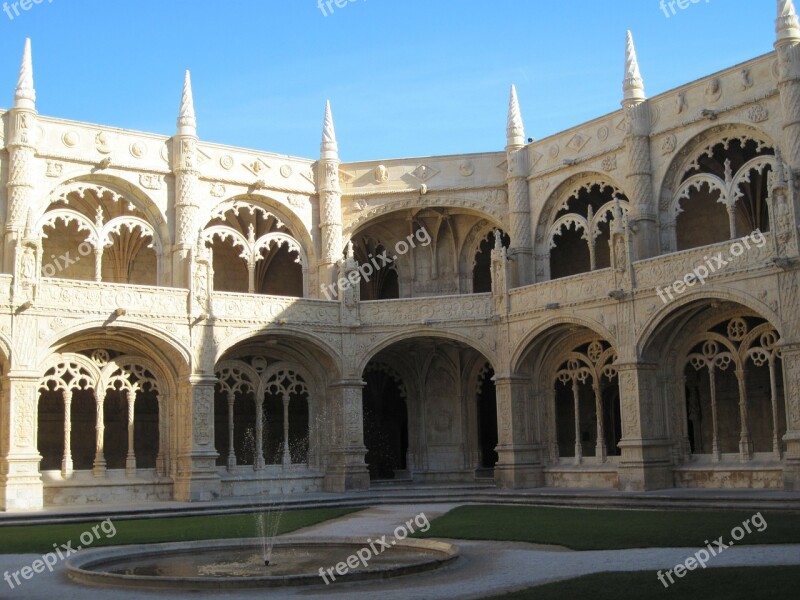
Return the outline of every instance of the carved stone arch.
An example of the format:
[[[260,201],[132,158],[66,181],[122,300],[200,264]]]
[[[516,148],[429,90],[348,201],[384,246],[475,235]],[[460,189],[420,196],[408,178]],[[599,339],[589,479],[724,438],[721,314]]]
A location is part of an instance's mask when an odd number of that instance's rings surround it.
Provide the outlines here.
[[[729,201],[726,183],[716,176],[712,174],[705,174],[697,174],[692,176],[682,183],[676,192],[664,216],[674,221],[683,210],[681,203],[684,200],[689,200],[692,191],[701,191],[703,187],[707,187],[710,194],[715,192],[719,194],[717,202],[727,206]]]
[[[81,390],[98,389],[102,384],[101,371],[93,361],[84,355],[71,353],[53,354],[39,366],[39,370],[42,374],[39,384],[40,389],[46,389],[50,391]],[[70,377],[69,381],[65,380],[66,375]],[[47,375],[51,370],[54,371],[51,375]],[[49,386],[52,382],[53,387]]]
[[[259,255],[259,251],[263,248],[269,249],[273,245],[281,246],[285,244],[290,252],[294,252],[298,254],[298,259],[294,262],[298,262],[303,268],[305,272],[309,267],[308,256],[303,248],[295,238],[289,235],[278,232],[273,232],[263,236],[256,241],[254,248],[257,258]]]
[[[157,242],[161,248],[165,247],[171,243],[171,238],[166,216],[150,196],[139,187],[123,179],[114,176],[93,174],[95,175],[83,175],[67,179],[56,186],[51,191],[34,210],[34,217],[37,222],[53,204],[64,200],[72,193],[77,193],[84,197],[87,191],[94,191],[101,199],[107,195],[114,202],[127,202],[133,204],[139,211],[145,215],[145,221],[151,226],[158,237]]]
[[[438,209],[456,211],[490,221],[496,227],[507,229],[507,214],[501,205],[489,212],[472,206],[467,202],[439,203],[430,197],[417,195],[412,198],[385,203],[358,214],[354,220],[347,224],[344,231],[345,237],[351,237],[367,227],[371,227],[384,218],[393,214],[405,212],[409,210]]]
[[[562,216],[552,224],[547,234],[548,249],[553,249],[555,246],[555,238],[565,231],[574,228],[576,232],[582,231],[582,239],[589,241],[590,237],[590,227],[587,219],[579,215],[573,214],[568,214]]]
[[[541,267],[542,278],[552,278],[551,267],[551,253],[557,247],[556,238],[573,229],[577,233],[583,230],[582,240],[587,243],[585,248],[575,249],[569,245],[563,248],[573,248],[573,252],[578,252],[581,262],[577,272],[596,269],[597,255],[605,258],[605,249],[598,250],[597,240],[600,235],[599,227],[601,223],[606,223],[610,226],[609,210],[613,215],[617,202],[624,215],[628,212],[629,204],[623,188],[615,179],[604,173],[588,171],[571,176],[560,183],[547,198],[541,208],[534,233],[537,262]],[[596,207],[596,214],[590,205],[585,211],[570,205],[570,201],[580,199],[583,194],[592,194],[596,191],[610,196],[607,201]],[[577,273],[567,270],[554,276],[558,277]],[[584,265],[583,259],[589,263]],[[608,257],[610,262],[610,251]]]
[[[740,353],[744,364],[747,360],[751,349],[755,347],[757,343],[761,343],[763,334],[770,334],[774,337],[776,342],[780,340],[780,336],[774,326],[769,321],[758,325],[750,330],[741,342],[740,345]]]
[[[102,280],[107,269],[113,280],[129,283],[152,284],[151,277],[155,275],[155,285],[161,285],[166,270],[164,250],[170,243],[170,234],[164,215],[150,197],[127,181],[108,176],[89,176],[70,179],[53,189],[43,202],[31,212],[32,221],[36,223],[36,234],[42,239],[51,238],[46,244],[45,254],[68,252],[75,260],[66,263],[73,271],[70,277],[79,279]],[[47,235],[44,228],[62,226],[69,228],[75,222],[78,230],[66,230],[70,234],[62,241]],[[46,259],[47,264],[42,267],[44,276],[53,276],[67,267]],[[86,261],[80,262],[84,255],[95,261],[93,267]],[[116,244],[114,237],[118,237],[124,243]],[[151,248],[153,255],[141,252]],[[139,279],[131,282],[132,275]],[[87,251],[81,250],[88,243]]]
[[[623,197],[627,197],[623,186],[614,178],[605,173],[591,171],[571,175],[556,185],[553,190],[547,197],[542,205],[534,234],[537,248],[543,243],[555,216],[570,197],[578,193],[581,189],[598,185],[602,187],[609,186],[615,190]]]
[[[764,172],[767,167],[774,168],[774,160],[771,155],[777,147],[773,139],[762,129],[749,125],[732,123],[713,126],[695,135],[684,144],[672,159],[660,184],[659,191],[659,204],[660,244],[663,252],[674,252],[678,247],[676,227],[678,214],[682,212],[681,201],[687,199],[693,190],[700,191],[704,183],[709,186],[710,192],[719,194],[718,202],[723,204],[728,212],[735,211],[735,205],[742,196],[741,183],[749,182],[754,167],[760,165]],[[757,156],[761,161],[750,160],[736,167],[736,173],[731,173],[733,181],[722,181],[720,177],[715,177],[708,173],[694,173],[687,180],[687,175],[700,168],[699,161],[704,156],[711,156],[718,145],[723,144],[726,149],[736,139],[743,147],[753,141],[757,153],[766,152]],[[748,232],[736,232],[740,235]]]
[[[246,393],[251,393],[256,397],[260,386],[260,375],[252,366],[243,361],[234,359],[222,361],[217,364],[215,368],[215,375],[222,392],[235,393],[239,392]],[[221,378],[221,374],[228,371],[236,378],[236,383],[232,386]]]
[[[361,353],[357,363],[356,372],[363,373],[370,361],[381,351],[398,342],[419,337],[425,337],[440,338],[461,343],[482,354],[493,368],[498,363],[497,354],[482,342],[454,331],[443,330],[426,327],[413,327],[404,331],[391,334],[376,342]]]
[[[218,364],[223,356],[235,349],[236,347],[261,337],[279,336],[291,343],[295,343],[300,347],[307,348],[319,354],[321,359],[325,360],[323,368],[327,369],[331,380],[342,379],[342,362],[339,358],[341,351],[331,346],[329,342],[309,331],[298,327],[269,325],[250,329],[240,334],[227,337],[217,347],[214,359],[214,364]],[[309,380],[319,385],[320,380],[317,376]]]
[[[321,391],[318,379],[307,369],[303,366],[295,362],[288,362],[283,361],[272,364],[268,367],[261,376],[259,385],[258,396],[261,399],[267,392],[270,381],[277,375],[283,372],[291,372],[300,378],[300,382],[304,388],[308,396],[309,404],[317,405],[319,400]]]
[[[738,123],[729,123],[712,126],[696,134],[685,142],[678,150],[670,162],[666,172],[660,184],[656,189],[660,189],[659,198],[659,212],[666,211],[671,203],[674,195],[684,175],[700,153],[706,148],[713,147],[727,138],[748,138],[772,148],[778,147],[771,136],[762,129],[750,125]]]
[[[231,210],[248,210],[252,213],[258,211],[266,215],[271,215],[291,232],[291,236],[296,239],[303,250],[307,261],[316,262],[316,255],[312,236],[303,219],[290,208],[271,197],[257,192],[238,195],[224,200],[212,208],[201,220],[202,224],[200,232],[206,229],[211,222]]]
[[[511,355],[510,365],[512,373],[518,373],[528,354],[530,349],[534,347],[534,342],[541,336],[549,331],[561,327],[577,326],[586,329],[585,336],[606,340],[613,348],[617,348],[617,339],[606,326],[596,321],[574,316],[562,316],[541,323],[531,330],[516,344]]]
[[[393,366],[383,361],[370,361],[367,365],[364,371],[364,374],[371,371],[380,371],[386,373],[396,384],[402,398],[409,402],[410,399],[409,392],[407,386],[407,378],[403,376],[401,372]]]
[[[687,356],[691,356],[691,349],[701,344],[713,343],[717,348],[721,347],[724,349],[718,354],[725,354],[730,355],[733,365],[736,371],[740,371],[743,366],[740,355],[739,350],[733,342],[724,336],[714,332],[706,331],[691,336],[684,345],[684,346],[678,349],[678,355],[685,360]]]
[[[584,330],[564,340],[564,351],[548,353],[540,364],[541,373],[546,382],[555,383],[558,371],[562,370],[567,362],[575,360],[590,371],[593,376],[599,383],[604,375],[609,380],[613,379],[616,374],[616,368],[612,365],[618,358],[616,349],[611,343],[589,330]],[[592,355],[592,347],[599,344],[600,350],[597,356]],[[588,345],[587,354],[577,351],[582,347]],[[604,343],[608,347],[603,347]]]
[[[101,371],[101,384],[104,389],[108,389],[114,381],[119,381],[121,377],[127,377],[134,375],[150,384],[152,390],[158,393],[160,406],[168,399],[169,385],[163,371],[155,362],[143,356],[129,355],[123,355],[118,357],[111,358]],[[148,377],[138,370],[143,369],[149,372],[153,377]],[[116,372],[122,372],[121,376]]]
[[[358,358],[356,372],[362,373],[372,359],[381,351],[398,342],[419,337],[438,338],[459,342],[482,354],[495,370],[498,363],[497,353],[482,342],[454,331],[442,330],[426,327],[417,326],[400,332],[391,334],[376,342],[371,346],[364,350]]]
[[[119,318],[110,326],[105,319],[87,320],[56,332],[41,341],[40,362],[47,359],[52,352],[58,352],[60,348],[71,347],[86,349],[112,347],[123,345],[131,349],[129,353],[138,356],[146,354],[152,356],[149,360],[159,365],[158,370],[163,375],[170,397],[175,397],[177,393],[175,382],[183,377],[188,376],[191,362],[191,353],[181,340],[172,334],[145,322],[141,322],[126,318]],[[119,336],[113,341],[109,340],[108,333],[111,329]]]
[[[368,235],[359,235],[368,231],[364,228],[353,234],[344,244],[347,248],[347,242],[352,241],[355,246],[355,256],[359,263],[363,264],[370,259],[369,254],[375,254],[368,242],[374,242],[374,249],[381,247],[389,253],[397,242],[396,236],[390,230],[380,223],[376,223],[369,227]],[[408,277],[410,269],[403,257],[398,257],[398,260],[391,261],[390,265],[384,268],[392,270],[397,274],[398,281],[404,277]],[[366,299],[362,294],[362,300]],[[373,275],[372,280],[376,279]],[[366,250],[367,254],[363,254]]]
[[[100,235],[94,223],[85,215],[70,208],[59,208],[45,212],[34,225],[36,234],[43,238],[47,238],[47,234],[43,231],[45,227],[54,227],[59,221],[67,225],[72,222],[76,223],[79,231],[86,232],[89,236],[88,241],[95,247],[100,246]]]
[[[746,293],[733,289],[707,284],[704,288],[697,290],[691,290],[668,304],[663,306],[651,315],[638,333],[636,345],[636,357],[644,357],[654,340],[659,334],[664,324],[683,308],[690,305],[704,302],[727,301],[740,305],[752,311],[753,315],[764,319],[775,327],[781,337],[785,337],[785,324],[778,314],[760,300]]]
[[[482,219],[474,224],[463,240],[459,253],[459,264],[468,270],[474,269],[476,256],[480,248],[480,244],[486,239],[486,237],[497,228],[488,220]]]
[[[149,223],[143,219],[135,217],[119,217],[111,220],[105,224],[100,232],[100,243],[107,247],[112,246],[114,242],[111,238],[112,234],[121,234],[123,228],[127,228],[131,231],[138,228],[144,236],[149,236],[152,240],[151,244],[147,247],[153,248],[156,252],[158,256],[163,256],[163,248],[162,243],[157,233]]]
[[[233,247],[242,249],[242,253],[240,257],[251,261],[253,258],[249,240],[240,232],[226,226],[212,226],[205,229],[201,232],[201,243],[205,244],[216,239],[223,241],[230,241]]]

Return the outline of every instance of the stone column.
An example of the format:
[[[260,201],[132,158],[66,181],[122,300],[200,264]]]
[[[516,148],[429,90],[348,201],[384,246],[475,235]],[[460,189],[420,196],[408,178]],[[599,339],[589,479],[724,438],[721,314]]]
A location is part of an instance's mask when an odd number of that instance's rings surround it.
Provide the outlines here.
[[[534,282],[533,245],[530,200],[528,182],[529,171],[523,121],[515,87],[512,86],[508,113],[506,154],[508,167],[507,178],[509,210],[509,221],[511,245],[508,256],[516,262],[511,287],[525,286]]]
[[[66,478],[73,473],[73,462],[71,444],[71,437],[72,427],[71,422],[72,390],[63,390],[64,419],[64,428],[63,432],[64,438],[64,448],[62,460],[62,477]]]
[[[628,188],[630,207],[629,224],[633,233],[633,260],[641,260],[658,255],[659,239],[658,218],[653,191],[650,137],[651,129],[651,121],[650,108],[646,98],[632,35],[628,32],[626,48],[626,59],[623,106],[626,120],[626,133],[625,144],[627,152]]]
[[[197,222],[199,215],[199,171],[197,147],[198,139],[190,75],[187,70],[185,78],[177,132],[173,139],[173,158],[172,169],[175,179],[175,209],[174,220],[175,232],[172,262],[172,286],[190,288],[191,252],[197,245],[197,237],[201,224]]]
[[[38,374],[33,372],[16,372],[12,370],[2,381],[0,401],[1,422],[4,429],[0,432],[0,510],[30,510],[41,509],[44,503],[43,486],[39,469],[41,457],[37,448],[37,430]]]
[[[778,89],[783,110],[784,134],[783,144],[785,157],[789,165],[795,172],[800,171],[800,27],[794,8],[791,3],[784,2],[784,6],[779,8],[779,12],[776,27],[777,38],[774,44],[778,58]]]
[[[235,433],[234,422],[235,395],[233,392],[229,392],[227,396],[228,439],[227,471],[232,472],[236,466],[237,462],[235,453],[234,434]]]
[[[781,350],[787,430],[783,440],[786,444],[786,453],[784,459],[784,469],[783,478],[785,491],[800,491],[800,343],[779,343]]]
[[[656,372],[657,364],[633,363],[617,363],[619,382],[623,436],[619,446],[622,452],[620,460],[619,476],[622,489],[629,491],[643,491],[673,487],[671,464],[670,442],[667,438],[663,399],[658,392]]]
[[[15,107],[10,110],[8,116],[8,130],[6,134],[6,147],[8,152],[7,199],[7,212],[5,232],[4,272],[13,272],[15,249],[24,234],[29,209],[35,206],[37,202],[35,187],[37,179],[36,174],[38,167],[36,158],[37,114],[32,100],[19,99],[22,92],[18,87]],[[35,99],[35,92],[30,88],[30,97]]]
[[[342,492],[350,490],[369,489],[369,473],[365,463],[366,449],[364,444],[363,427],[363,389],[366,384],[361,379],[349,379],[335,382],[328,387],[328,420],[329,438],[328,459],[324,485],[327,492]]]
[[[339,168],[340,162],[330,103],[327,102],[321,146],[321,154],[317,166],[317,188],[319,200],[320,256],[318,274],[318,281],[321,286],[333,283],[338,279],[338,265],[342,258],[343,249],[342,232],[342,215],[341,198],[342,194],[339,178]]]
[[[105,477],[107,473],[107,464],[104,455],[104,436],[105,432],[104,413],[105,398],[106,390],[98,388],[95,392],[96,414],[96,445],[95,456],[93,464],[93,475],[97,478]]]
[[[126,477],[135,477],[137,466],[135,452],[135,444],[134,440],[135,432],[135,405],[136,393],[132,390],[126,390],[127,418],[127,423],[128,447],[126,459]]]
[[[532,487],[540,487],[544,484],[542,457],[542,449],[535,432],[539,429],[533,421],[533,407],[528,396],[529,378],[517,375],[496,375],[494,379],[497,393],[498,434],[498,461],[495,467],[495,477],[498,487],[510,489]]]
[[[178,407],[176,413],[178,432],[177,468],[174,487],[176,500],[185,502],[196,501],[207,501],[219,498],[221,491],[220,479],[216,469],[217,452],[214,443],[214,387],[217,379],[213,377],[193,376],[181,383]]]

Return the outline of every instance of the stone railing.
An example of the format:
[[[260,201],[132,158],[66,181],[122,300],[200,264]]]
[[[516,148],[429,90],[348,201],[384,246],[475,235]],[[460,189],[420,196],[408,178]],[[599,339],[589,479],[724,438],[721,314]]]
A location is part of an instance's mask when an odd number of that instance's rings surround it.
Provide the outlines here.
[[[743,243],[738,239],[664,255],[634,263],[635,279],[637,288],[645,289],[659,287],[663,288],[683,278],[696,268],[706,266],[710,273],[707,281],[711,281],[743,271],[767,267],[776,254],[772,234],[764,234],[764,241],[760,248],[748,239],[749,248],[744,248],[740,256],[733,256],[730,249]],[[718,255],[729,264],[719,266],[714,258]],[[709,261],[715,270],[709,268]]]
[[[49,278],[42,278],[35,304],[38,309],[51,309],[55,312],[71,314],[105,314],[109,315],[118,309],[124,309],[126,315],[150,318],[155,317],[170,317],[186,319],[187,312],[188,291],[181,289],[72,280]]]
[[[407,325],[428,323],[485,320],[492,317],[492,294],[472,294],[468,295],[429,297],[409,299],[369,301],[360,304],[360,318],[362,326],[377,325]]]
[[[213,292],[211,316],[219,320],[245,322],[256,322],[260,323],[281,322],[300,324],[317,324],[334,325],[340,322],[340,308],[337,302],[309,299],[224,292]]]
[[[510,310],[512,314],[540,310],[550,306],[557,307],[608,298],[608,294],[614,287],[614,283],[611,269],[604,269],[550,281],[543,282],[520,288],[513,289],[510,293]]]

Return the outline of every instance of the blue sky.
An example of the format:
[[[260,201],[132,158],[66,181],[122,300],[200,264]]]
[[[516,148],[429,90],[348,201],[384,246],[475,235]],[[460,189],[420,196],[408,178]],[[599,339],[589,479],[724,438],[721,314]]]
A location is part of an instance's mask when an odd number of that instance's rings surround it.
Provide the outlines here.
[[[10,106],[25,36],[32,38],[39,112],[48,115],[168,135],[174,133],[184,69],[191,68],[201,138],[209,141],[316,159],[326,98],[332,102],[341,156],[346,161],[502,150],[504,143],[509,84],[517,84],[528,135],[538,139],[617,109],[621,98],[625,29],[633,30],[649,96],[773,50],[775,0],[703,0],[667,17],[655,0],[354,0],[325,17],[314,0],[44,0],[11,19],[0,11],[0,107]]]

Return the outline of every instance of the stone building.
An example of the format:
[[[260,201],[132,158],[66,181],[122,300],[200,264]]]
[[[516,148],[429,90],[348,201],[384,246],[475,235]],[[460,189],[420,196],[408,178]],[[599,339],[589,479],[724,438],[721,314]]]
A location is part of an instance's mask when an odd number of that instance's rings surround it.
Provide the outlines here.
[[[206,143],[198,137],[189,75],[185,81],[176,134],[171,138],[37,115],[30,43],[26,45],[12,109],[1,113],[0,376],[0,510],[25,509],[57,504],[174,499],[199,501],[271,490],[294,492],[365,489],[373,478],[439,482],[491,481],[503,487],[599,487],[638,490],[678,487],[800,488],[800,288],[798,176],[800,172],[800,26],[792,1],[779,0],[775,51],[648,99],[630,33],[627,40],[622,110],[539,141],[527,140],[515,90],[511,92],[506,149],[492,153],[341,164],[330,106],[326,111],[318,161]]]

